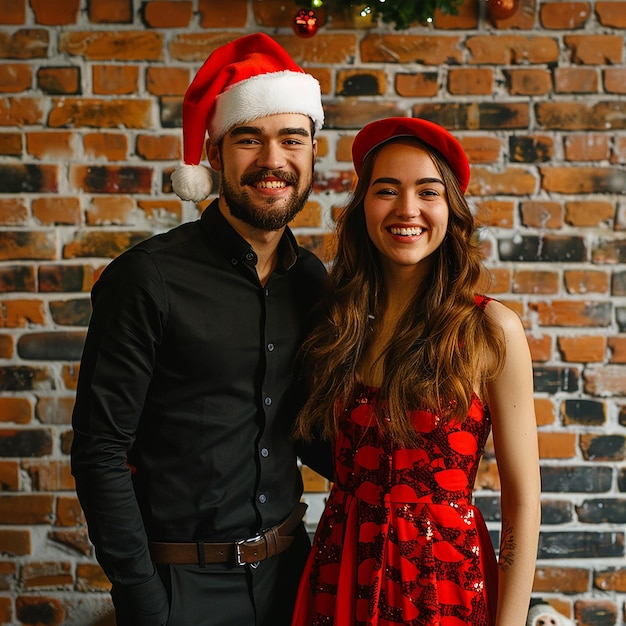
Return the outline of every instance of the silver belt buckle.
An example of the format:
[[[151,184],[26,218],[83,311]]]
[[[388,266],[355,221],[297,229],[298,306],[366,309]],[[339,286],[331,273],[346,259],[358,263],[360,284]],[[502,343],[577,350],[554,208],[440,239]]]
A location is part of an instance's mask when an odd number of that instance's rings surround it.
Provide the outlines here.
[[[263,534],[259,533],[253,537],[235,542],[235,560],[237,566],[245,566],[246,564],[255,569],[259,566],[259,561],[248,563],[244,561],[241,549],[242,546],[256,542],[263,538]]]

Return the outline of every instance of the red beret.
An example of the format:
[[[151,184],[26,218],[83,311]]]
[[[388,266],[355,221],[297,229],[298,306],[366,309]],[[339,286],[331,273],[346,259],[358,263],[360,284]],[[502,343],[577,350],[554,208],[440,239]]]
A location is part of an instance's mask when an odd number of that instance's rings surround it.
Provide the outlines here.
[[[374,148],[397,137],[414,137],[435,149],[441,154],[457,177],[461,190],[465,192],[469,183],[470,175],[470,169],[467,157],[458,140],[442,127],[430,121],[418,118],[392,117],[372,122],[363,127],[356,136],[352,148],[353,163],[357,174],[359,174],[365,157]]]

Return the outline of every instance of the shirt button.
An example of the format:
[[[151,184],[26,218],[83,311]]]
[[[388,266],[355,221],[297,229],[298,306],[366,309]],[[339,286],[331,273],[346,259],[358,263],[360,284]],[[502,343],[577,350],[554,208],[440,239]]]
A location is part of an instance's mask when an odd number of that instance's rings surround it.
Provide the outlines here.
[[[266,458],[269,456],[269,450],[266,448],[262,448],[261,451],[261,455]]]
[[[258,498],[258,501],[262,504],[266,503],[267,499],[267,496],[264,494],[260,494]]]
[[[238,263],[237,259],[231,259],[231,264],[234,266],[236,266]]]
[[[256,258],[254,253],[253,252],[249,252],[245,254],[245,259],[250,262],[253,262],[255,259]]]
[[[267,348],[269,352],[272,352],[274,349],[274,344],[272,343],[268,343]]]
[[[269,290],[267,287],[265,290],[265,295],[266,297],[269,296]]]
[[[264,402],[266,406],[270,406],[272,403],[272,399],[270,397],[266,397],[264,401]]]

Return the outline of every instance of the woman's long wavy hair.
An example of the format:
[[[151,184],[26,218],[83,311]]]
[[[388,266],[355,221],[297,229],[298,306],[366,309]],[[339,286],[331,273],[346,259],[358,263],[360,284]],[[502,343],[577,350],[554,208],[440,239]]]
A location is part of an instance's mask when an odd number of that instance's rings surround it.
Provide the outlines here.
[[[415,294],[411,304],[399,322],[393,339],[383,355],[383,382],[377,394],[376,417],[394,440],[401,445],[416,444],[416,434],[409,421],[407,410],[426,409],[449,419],[465,420],[475,392],[485,400],[487,382],[497,374],[503,361],[505,348],[502,332],[475,304],[476,291],[486,285],[485,270],[475,234],[474,219],[454,174],[442,156],[431,147],[416,140],[417,144],[429,153],[444,180],[449,208],[447,233],[439,249],[434,253],[431,271]],[[351,201],[338,218],[335,259],[330,272],[323,320],[304,343],[300,356],[309,395],[295,426],[295,436],[307,439],[320,430],[331,439],[336,436],[340,414],[349,404],[362,380],[359,375],[359,365],[371,335],[371,316],[379,317],[384,289],[379,253],[367,235],[364,211],[364,201],[379,148],[366,157]]]

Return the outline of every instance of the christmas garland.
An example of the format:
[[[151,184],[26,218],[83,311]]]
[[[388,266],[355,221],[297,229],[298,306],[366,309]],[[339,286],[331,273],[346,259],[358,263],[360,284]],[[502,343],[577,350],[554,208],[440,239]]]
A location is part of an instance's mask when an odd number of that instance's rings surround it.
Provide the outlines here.
[[[319,9],[324,8],[330,11],[343,11],[351,8],[360,10],[361,15],[365,16],[370,15],[374,22],[379,18],[386,23],[393,23],[396,30],[409,28],[413,23],[426,23],[432,21],[436,8],[445,14],[458,15],[458,6],[464,0],[321,0],[296,0],[296,4],[311,9]]]

